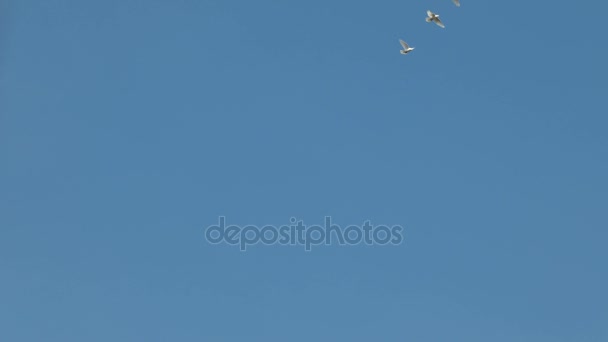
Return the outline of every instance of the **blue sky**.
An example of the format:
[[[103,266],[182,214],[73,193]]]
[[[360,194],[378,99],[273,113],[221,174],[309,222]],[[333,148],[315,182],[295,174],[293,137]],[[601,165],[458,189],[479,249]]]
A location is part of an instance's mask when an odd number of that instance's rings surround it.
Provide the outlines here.
[[[349,2],[343,1],[96,0],[0,1],[0,340],[7,341],[484,341],[606,341],[608,337],[608,248],[608,167],[605,99],[608,94],[606,28],[590,12],[605,13],[608,5],[589,1],[504,2],[463,0],[459,9],[450,0]],[[287,225],[291,216],[316,225],[329,215],[340,225],[371,223],[404,226],[405,239],[400,246],[323,246],[306,253],[301,247],[256,245],[243,253],[233,246],[207,244],[203,230],[222,215],[237,225]],[[427,8],[441,15],[447,29],[424,22]],[[399,37],[417,49],[409,55],[399,55]]]

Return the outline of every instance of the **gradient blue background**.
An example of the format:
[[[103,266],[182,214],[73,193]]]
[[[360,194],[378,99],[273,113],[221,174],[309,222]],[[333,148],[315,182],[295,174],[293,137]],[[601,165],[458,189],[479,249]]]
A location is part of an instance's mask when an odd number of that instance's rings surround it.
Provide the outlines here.
[[[608,5],[595,1],[510,2],[463,0],[459,9],[449,0],[402,1],[140,0],[1,0],[0,23],[0,341],[542,341],[608,341],[608,173],[606,29],[602,22]],[[293,216],[316,225],[328,214],[339,225],[371,223],[404,225],[405,243],[395,247],[319,247],[308,253],[301,247],[257,246],[242,254],[236,247],[206,244],[203,231],[224,214],[230,224],[283,225]],[[424,21],[427,8],[441,14],[446,30]],[[407,56],[399,55],[401,37],[417,49]]]

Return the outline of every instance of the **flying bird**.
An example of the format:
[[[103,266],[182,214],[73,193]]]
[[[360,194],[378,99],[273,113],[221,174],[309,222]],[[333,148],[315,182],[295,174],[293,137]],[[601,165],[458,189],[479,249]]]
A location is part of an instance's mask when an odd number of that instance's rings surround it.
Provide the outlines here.
[[[460,7],[460,1],[458,0],[452,0],[457,7]]]
[[[406,42],[400,39],[399,40],[399,41],[403,48],[403,50],[400,50],[400,53],[405,55],[406,54],[414,50],[415,49],[414,47],[410,47]]]
[[[434,13],[429,10],[427,10],[427,15],[426,22],[435,22],[439,27],[444,28],[446,27],[444,25],[439,18],[439,15],[438,15]]]

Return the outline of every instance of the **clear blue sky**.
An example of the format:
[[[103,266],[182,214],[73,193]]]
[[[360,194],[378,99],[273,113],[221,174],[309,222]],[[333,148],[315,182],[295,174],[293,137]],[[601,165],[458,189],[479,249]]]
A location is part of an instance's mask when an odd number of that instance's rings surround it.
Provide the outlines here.
[[[608,5],[595,1],[508,2],[463,0],[459,9],[449,0],[400,1],[142,0],[2,0],[0,19],[0,341],[356,341],[547,341],[608,341],[608,203],[607,32],[602,20]],[[337,224],[403,224],[405,239],[400,246],[319,247],[308,253],[299,247],[255,246],[244,253],[231,246],[206,244],[203,231],[222,215],[233,224],[286,224],[292,216],[314,225],[330,214]],[[441,14],[446,30],[424,21],[427,8]],[[417,49],[406,57],[399,54],[399,37]]]

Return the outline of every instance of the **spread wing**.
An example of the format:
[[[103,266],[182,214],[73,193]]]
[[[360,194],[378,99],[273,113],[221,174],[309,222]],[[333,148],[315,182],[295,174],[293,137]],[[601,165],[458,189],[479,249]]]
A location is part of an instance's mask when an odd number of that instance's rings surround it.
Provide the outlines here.
[[[429,17],[433,17],[434,15],[434,13],[429,10],[426,11],[428,12],[426,12]]]
[[[453,0],[454,4],[459,7],[460,5],[460,1],[458,0]]]
[[[439,18],[435,18],[435,20],[434,20],[436,24],[442,28],[445,28],[444,24],[443,24]]]
[[[399,39],[400,43],[404,49],[405,50],[407,50],[409,47],[407,43],[400,39],[400,41]]]

